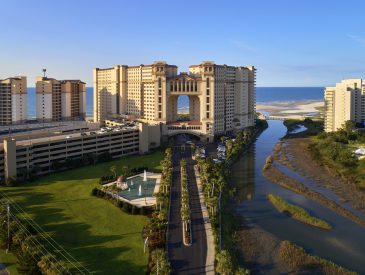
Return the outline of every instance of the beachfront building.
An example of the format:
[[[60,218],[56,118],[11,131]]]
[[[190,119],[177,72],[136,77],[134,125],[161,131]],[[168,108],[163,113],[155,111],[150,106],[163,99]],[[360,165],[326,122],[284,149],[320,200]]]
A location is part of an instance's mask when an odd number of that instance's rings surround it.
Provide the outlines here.
[[[361,79],[347,79],[343,80],[334,87],[326,87],[324,93],[325,106],[324,117],[324,128],[326,132],[331,132],[343,128],[346,121],[350,120],[359,123],[365,122],[365,82]]]
[[[211,141],[215,136],[254,125],[255,115],[255,73],[256,69],[252,66],[245,67],[239,66],[218,65],[213,62],[203,62],[198,65],[189,66],[189,73],[178,73],[178,67],[161,61],[148,65],[130,66],[120,65],[104,69],[94,68],[94,121],[103,122],[108,119],[114,119],[124,115],[152,124],[160,124],[162,136],[170,136],[181,133],[187,133],[196,135],[207,141]],[[184,121],[179,120],[178,107],[178,96],[189,96],[189,117]]]
[[[18,77],[11,77],[0,81],[0,125],[8,125],[22,123],[27,120],[27,81],[25,76],[20,76]]]
[[[58,80],[46,77],[36,77],[36,114],[37,120],[44,122],[67,120],[81,120],[85,119],[86,109],[86,84],[79,80]]]

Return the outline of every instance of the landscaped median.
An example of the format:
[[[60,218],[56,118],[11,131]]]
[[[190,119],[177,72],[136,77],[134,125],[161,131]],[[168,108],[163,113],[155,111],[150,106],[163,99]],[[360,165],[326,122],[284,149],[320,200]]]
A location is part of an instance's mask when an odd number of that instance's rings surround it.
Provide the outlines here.
[[[182,159],[180,163],[181,167],[181,186],[182,190],[181,197],[182,204],[181,211],[181,216],[183,227],[183,241],[184,245],[191,245],[192,236],[191,235],[191,215],[189,199],[188,182],[186,167],[186,160]]]
[[[295,205],[289,203],[280,197],[276,195],[270,193],[267,197],[270,202],[281,212],[287,213],[293,218],[300,221],[316,227],[324,229],[329,230],[333,227],[329,224],[325,221],[315,217],[311,216],[305,209]]]

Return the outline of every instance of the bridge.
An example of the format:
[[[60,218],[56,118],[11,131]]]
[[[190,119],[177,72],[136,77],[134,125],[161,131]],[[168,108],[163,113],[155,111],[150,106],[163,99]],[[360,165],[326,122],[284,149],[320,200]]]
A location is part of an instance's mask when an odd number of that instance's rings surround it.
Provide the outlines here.
[[[258,118],[260,119],[269,120],[276,120],[283,121],[289,119],[299,119],[303,120],[308,117],[304,116],[298,117],[297,115],[293,116],[287,115],[289,116],[274,116],[259,114]]]
[[[288,119],[288,117],[280,116],[264,116],[264,119],[267,120],[276,120],[283,121],[287,119]]]
[[[213,139],[213,136],[211,136],[204,131],[202,123],[199,121],[176,121],[174,122],[170,122],[167,124],[166,131],[167,129],[166,134],[169,136],[173,136],[179,134],[188,134],[193,135],[197,137],[201,140],[204,139],[205,141],[209,141]]]

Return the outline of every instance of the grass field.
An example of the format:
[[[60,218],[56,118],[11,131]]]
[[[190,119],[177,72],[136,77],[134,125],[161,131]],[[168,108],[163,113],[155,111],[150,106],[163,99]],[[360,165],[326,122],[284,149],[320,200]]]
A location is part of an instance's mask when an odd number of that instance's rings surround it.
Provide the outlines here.
[[[90,193],[93,187],[98,186],[98,180],[101,176],[111,174],[109,168],[115,164],[120,174],[122,166],[127,165],[131,168],[141,166],[159,169],[159,163],[163,157],[163,152],[159,151],[152,154],[141,156],[130,156],[114,161],[85,167],[41,177],[33,182],[29,182],[13,187],[1,187],[0,191],[5,191],[7,195],[20,204],[41,227],[52,235],[56,241],[87,268],[100,274],[145,274],[148,255],[143,253],[142,229],[147,220],[145,216],[134,216],[126,214],[109,202],[102,199],[91,196]],[[5,253],[0,253],[1,262],[9,264],[9,269],[14,270],[14,258],[4,257]]]

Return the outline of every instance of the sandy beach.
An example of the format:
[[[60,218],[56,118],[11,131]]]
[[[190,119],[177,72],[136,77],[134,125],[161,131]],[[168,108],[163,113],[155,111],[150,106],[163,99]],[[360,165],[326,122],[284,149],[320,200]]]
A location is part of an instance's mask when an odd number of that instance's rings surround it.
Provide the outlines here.
[[[273,117],[281,117],[297,119],[301,119],[307,117],[321,117],[323,114],[324,102],[320,101],[308,100],[309,101],[285,102],[281,101],[279,102],[259,103],[255,106],[257,111],[264,115],[269,115]]]

